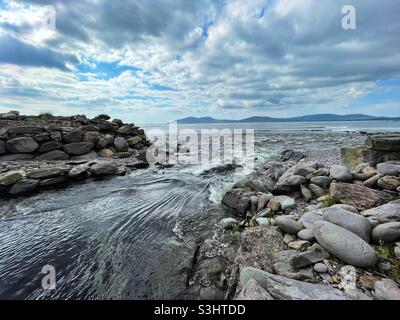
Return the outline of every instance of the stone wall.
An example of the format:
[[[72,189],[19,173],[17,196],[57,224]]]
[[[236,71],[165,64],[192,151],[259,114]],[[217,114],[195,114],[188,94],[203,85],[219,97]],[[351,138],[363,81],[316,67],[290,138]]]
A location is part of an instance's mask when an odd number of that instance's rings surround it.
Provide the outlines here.
[[[400,161],[400,134],[387,134],[371,135],[367,138],[364,146],[347,148],[342,148],[341,153],[342,163],[351,170],[355,168],[358,164],[365,163],[369,163],[370,166],[375,166],[380,163],[390,161]]]
[[[45,114],[41,116],[22,116],[17,112],[13,111],[0,115],[0,161],[23,160],[63,160],[90,155],[109,158],[113,157],[122,158],[136,156],[150,144],[143,130],[131,123],[126,124],[118,119],[111,120],[108,115],[100,115],[93,119],[89,119],[84,115],[78,115],[70,117],[58,117]]]

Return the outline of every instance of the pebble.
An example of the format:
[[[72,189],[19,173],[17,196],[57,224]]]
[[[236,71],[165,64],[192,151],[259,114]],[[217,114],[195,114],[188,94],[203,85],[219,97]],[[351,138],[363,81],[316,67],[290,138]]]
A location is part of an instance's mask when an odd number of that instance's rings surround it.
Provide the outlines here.
[[[315,240],[315,237],[312,230],[310,229],[304,229],[300,231],[299,231],[297,235],[298,238],[302,240],[309,241],[311,241],[310,242]]]
[[[318,273],[327,273],[328,271],[328,267],[323,263],[318,263],[314,265],[314,270]]]
[[[283,240],[285,244],[289,244],[291,242],[295,241],[296,239],[293,235],[287,234],[286,233],[283,239]]]
[[[302,240],[299,240],[292,242],[288,244],[288,247],[295,250],[301,251],[305,251],[310,246],[310,242]]]

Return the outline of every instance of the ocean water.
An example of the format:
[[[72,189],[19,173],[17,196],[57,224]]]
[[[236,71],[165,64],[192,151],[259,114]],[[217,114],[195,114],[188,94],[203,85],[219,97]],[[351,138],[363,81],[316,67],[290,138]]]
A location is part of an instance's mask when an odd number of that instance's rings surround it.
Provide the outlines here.
[[[237,160],[243,171],[218,171],[205,175],[206,170],[222,167],[220,162],[191,165],[180,164],[170,168],[151,167],[125,176],[84,183],[57,190],[47,191],[25,199],[0,200],[0,298],[11,299],[174,299],[185,298],[188,285],[185,276],[195,253],[195,246],[213,233],[214,225],[224,214],[224,209],[220,204],[221,197],[232,185],[255,167],[270,159],[277,159],[284,149],[293,149],[302,151],[338,149],[343,146],[361,144],[366,138],[359,131],[377,132],[400,131],[400,122],[373,121],[367,122],[292,123],[241,124],[210,126],[199,125],[178,127],[199,129],[206,128],[255,129],[255,144],[254,157],[250,159],[245,155]],[[53,265],[56,271],[56,289],[44,290],[40,284],[44,276],[41,272],[44,265]],[[146,130],[160,126],[145,126]]]

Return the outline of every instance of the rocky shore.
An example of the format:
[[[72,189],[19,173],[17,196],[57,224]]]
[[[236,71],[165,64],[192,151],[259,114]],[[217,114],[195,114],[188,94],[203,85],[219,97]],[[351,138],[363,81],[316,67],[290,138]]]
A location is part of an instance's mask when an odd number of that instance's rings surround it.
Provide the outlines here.
[[[222,202],[230,216],[221,220],[217,227],[224,231],[219,235],[205,241],[200,247],[191,281],[200,286],[200,299],[276,300],[283,299],[294,300],[319,299],[338,300],[400,300],[400,158],[397,151],[400,147],[400,134],[369,136],[365,145],[357,148],[357,152],[342,148],[342,163],[333,163],[334,155],[330,160],[319,163],[300,152],[289,150],[283,153],[280,161],[270,161],[250,176],[237,183],[224,195]]]
[[[107,115],[103,114],[89,120],[85,115],[78,115],[70,117],[62,117],[45,114],[37,116],[24,116],[15,111],[11,111],[7,113],[0,114],[0,196],[4,197],[29,195],[45,189],[63,186],[89,179],[124,174],[130,170],[144,168],[148,166],[145,155],[146,149],[150,144],[143,130],[131,123],[127,124],[118,119],[112,119]]]

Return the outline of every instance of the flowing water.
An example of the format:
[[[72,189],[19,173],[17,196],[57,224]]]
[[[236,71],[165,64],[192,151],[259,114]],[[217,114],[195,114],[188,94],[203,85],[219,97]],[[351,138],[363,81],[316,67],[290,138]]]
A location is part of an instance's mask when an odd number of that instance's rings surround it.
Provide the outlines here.
[[[152,167],[134,172],[125,176],[84,183],[63,189],[44,192],[29,198],[22,199],[0,200],[0,297],[10,299],[47,299],[51,298],[100,299],[139,299],[184,298],[187,285],[184,275],[189,273],[195,252],[196,244],[213,232],[214,225],[225,213],[220,204],[221,197],[244,173],[222,171],[207,175],[200,174],[211,166],[191,166],[177,166],[167,169]],[[355,124],[338,125],[334,129],[321,125],[318,130],[313,123],[312,129],[293,127],[289,131],[275,128],[256,128],[256,163],[260,164],[269,159],[276,158],[283,149],[291,148],[299,150],[330,150],[346,145],[361,144],[365,137],[347,131]],[[56,289],[43,291],[41,283],[44,276],[41,272],[45,265],[54,266],[56,273]],[[356,126],[357,130],[373,130],[367,126]],[[241,164],[245,167],[250,159],[243,159]],[[374,123],[376,131],[385,131]],[[394,131],[392,124],[385,129]]]

